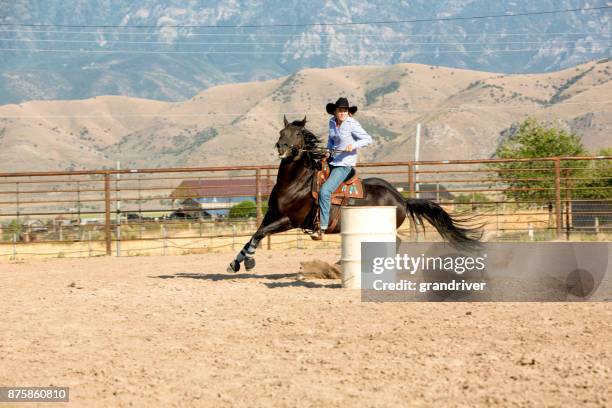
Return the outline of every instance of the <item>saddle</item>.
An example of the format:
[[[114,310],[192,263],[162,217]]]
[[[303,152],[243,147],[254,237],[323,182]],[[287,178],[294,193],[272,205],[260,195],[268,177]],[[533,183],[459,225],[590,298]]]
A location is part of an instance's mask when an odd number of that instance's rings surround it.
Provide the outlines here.
[[[364,198],[364,193],[363,186],[361,181],[357,175],[356,171],[353,167],[346,178],[332,194],[331,199],[331,205],[344,205],[348,202],[350,198]],[[331,170],[329,165],[325,159],[321,161],[322,169],[318,170],[313,184],[312,195],[318,201],[319,192],[320,188],[329,177]]]
[[[331,199],[331,204],[339,206],[347,205],[351,199],[360,198],[364,198],[364,191],[362,182],[356,174],[356,171],[353,167],[345,179],[332,194]],[[318,206],[319,189],[329,177],[331,170],[327,160],[323,159],[321,162],[321,170],[318,170],[315,176],[312,187],[312,195],[317,205],[314,222],[316,230],[318,226],[320,219],[320,210]],[[334,230],[339,221],[339,211],[337,211],[334,217],[331,212],[330,218],[329,231]]]

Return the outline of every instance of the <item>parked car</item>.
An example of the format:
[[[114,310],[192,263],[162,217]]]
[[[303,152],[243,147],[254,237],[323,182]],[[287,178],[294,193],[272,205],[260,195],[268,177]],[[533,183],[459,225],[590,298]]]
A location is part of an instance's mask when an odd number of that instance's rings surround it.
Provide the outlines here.
[[[167,215],[162,218],[168,220],[192,220],[209,219],[213,217],[207,212],[203,210],[190,210],[178,209]]]
[[[149,217],[141,215],[140,213],[128,212],[130,213],[126,213],[126,219],[128,223],[133,222],[131,223],[136,223],[148,221],[153,221],[154,219],[153,217]]]
[[[103,223],[103,221],[97,218],[86,218],[82,219],[81,220],[80,225],[102,225]]]
[[[28,220],[30,221],[26,221],[23,225],[25,229],[30,231],[31,232],[39,233],[40,232],[48,232],[48,227],[40,220]]]

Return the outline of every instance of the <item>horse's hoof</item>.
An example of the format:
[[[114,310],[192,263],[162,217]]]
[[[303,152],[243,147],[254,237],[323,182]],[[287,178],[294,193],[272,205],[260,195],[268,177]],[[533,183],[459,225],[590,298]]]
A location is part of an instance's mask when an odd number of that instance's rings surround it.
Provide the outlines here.
[[[256,263],[254,258],[245,258],[245,260],[244,261],[246,270],[248,271],[254,268]]]
[[[240,269],[240,263],[235,260],[231,262],[228,267],[227,270],[228,273],[237,273]]]

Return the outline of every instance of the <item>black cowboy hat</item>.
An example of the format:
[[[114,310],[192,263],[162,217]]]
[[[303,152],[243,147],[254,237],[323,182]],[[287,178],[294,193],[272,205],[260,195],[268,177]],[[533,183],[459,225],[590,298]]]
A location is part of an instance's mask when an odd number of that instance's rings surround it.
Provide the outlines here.
[[[341,97],[335,102],[337,103],[328,103],[326,106],[326,110],[330,115],[334,115],[336,108],[348,108],[349,111],[351,115],[356,113],[359,107],[355,106],[349,106],[349,102],[348,102],[347,98]]]

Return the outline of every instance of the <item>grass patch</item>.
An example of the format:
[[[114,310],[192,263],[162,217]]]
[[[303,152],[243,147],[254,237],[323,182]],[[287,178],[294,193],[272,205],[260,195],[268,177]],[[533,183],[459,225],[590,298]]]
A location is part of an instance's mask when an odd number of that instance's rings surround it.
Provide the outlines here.
[[[376,140],[382,139],[386,141],[391,141],[397,138],[401,133],[394,132],[388,129],[381,126],[374,122],[366,120],[360,120],[361,125],[364,129],[369,134]]]
[[[173,147],[163,149],[161,153],[165,154],[169,154],[177,156],[181,154],[195,149],[199,147],[203,144],[214,138],[218,135],[218,131],[214,127],[210,127],[196,133],[194,137],[185,137],[182,133],[176,136],[172,139]]]
[[[474,88],[482,84],[484,82],[480,81],[474,81],[476,82],[472,82],[467,86],[466,91]]]
[[[573,85],[594,69],[594,67],[592,67],[587,70],[571,78],[562,85],[561,85],[557,91],[550,99],[549,103],[554,104],[562,101],[569,98],[569,95],[561,95]]]
[[[378,98],[387,94],[394,92],[398,90],[400,85],[398,81],[394,81],[382,87],[377,88],[367,92],[365,95],[366,102],[366,106],[375,103]]]

